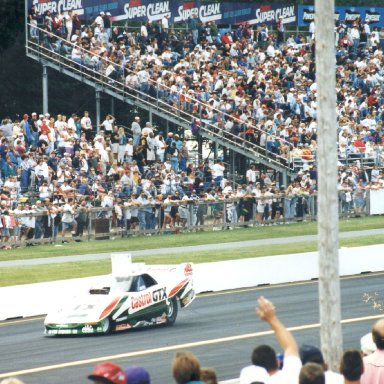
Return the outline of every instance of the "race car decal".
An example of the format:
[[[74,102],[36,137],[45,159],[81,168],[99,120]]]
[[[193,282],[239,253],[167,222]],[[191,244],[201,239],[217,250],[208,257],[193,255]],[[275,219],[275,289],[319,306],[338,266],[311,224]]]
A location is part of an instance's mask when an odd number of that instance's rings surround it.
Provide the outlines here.
[[[183,280],[180,284],[179,284],[172,289],[169,294],[169,297],[173,297],[179,290],[180,292],[180,288],[181,290],[185,284],[190,280],[188,279]]]
[[[117,324],[115,328],[116,331],[120,331],[125,330],[131,328],[132,328],[130,324],[126,323],[121,323],[123,324]]]
[[[131,299],[131,307],[129,311],[129,313],[133,313],[137,311],[138,310],[145,308],[152,305],[154,303],[167,299],[166,288],[165,286],[164,288],[160,288],[155,290],[151,292],[143,293],[138,296],[132,296]]]
[[[82,332],[86,334],[93,333],[94,333],[94,330],[92,326],[90,325],[85,325],[81,330]]]
[[[120,296],[117,296],[117,297],[113,299],[111,303],[104,309],[99,318],[100,319],[102,319],[109,315],[114,308],[115,308],[118,303],[120,299]]]

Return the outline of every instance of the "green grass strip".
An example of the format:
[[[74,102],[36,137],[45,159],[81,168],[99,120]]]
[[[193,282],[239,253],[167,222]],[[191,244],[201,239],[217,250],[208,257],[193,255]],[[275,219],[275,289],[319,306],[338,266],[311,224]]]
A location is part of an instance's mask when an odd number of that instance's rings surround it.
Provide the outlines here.
[[[84,241],[80,243],[71,243],[63,245],[61,243],[40,245],[28,248],[24,247],[0,252],[0,261],[13,260],[18,260],[49,257],[88,254],[143,250],[184,246],[202,245],[216,243],[264,239],[271,239],[281,237],[288,237],[310,235],[315,235],[317,232],[317,222],[306,222],[304,223],[248,228],[241,228],[231,231],[214,231],[183,233],[181,234],[157,235],[149,237],[142,236],[125,238],[117,238],[113,240],[100,240],[88,242]],[[384,226],[384,216],[373,216],[364,218],[356,218],[340,221],[340,232],[365,230],[383,228]]]
[[[0,286],[6,286],[42,282],[53,281],[61,279],[66,279],[102,275],[111,273],[111,265],[110,260],[101,260],[99,261],[72,262],[53,264],[45,264],[37,266],[32,266],[1,268]],[[301,242],[303,243],[283,244],[272,244],[267,246],[236,248],[228,248],[224,250],[192,252],[179,254],[165,255],[151,255],[143,257],[135,257],[133,262],[145,262],[148,264],[160,264],[179,263],[187,261],[197,263],[210,262],[277,255],[298,253],[316,251],[317,247],[317,242]],[[384,235],[369,236],[357,237],[340,240],[340,247],[353,247],[380,244],[384,244]]]

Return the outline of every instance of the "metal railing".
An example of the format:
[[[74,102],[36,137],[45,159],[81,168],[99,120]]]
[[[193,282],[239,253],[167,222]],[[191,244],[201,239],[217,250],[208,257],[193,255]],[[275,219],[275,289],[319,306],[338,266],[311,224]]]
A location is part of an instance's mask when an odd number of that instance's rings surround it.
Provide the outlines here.
[[[136,201],[129,200],[124,203],[119,204],[120,210],[115,207],[74,207],[73,217],[75,226],[63,224],[62,219],[63,209],[43,208],[38,212],[34,209],[16,214],[12,211],[0,216],[3,226],[0,230],[2,240],[0,247],[10,247],[35,244],[75,241],[88,241],[150,235],[161,235],[186,232],[220,230],[275,225],[306,221],[313,221],[317,219],[317,194],[300,192],[295,194],[278,194],[262,197],[256,197],[251,194],[236,198],[218,197],[214,199],[198,199],[159,201],[143,205]],[[370,200],[370,195],[368,190],[364,196],[355,197],[352,192],[349,199],[343,192],[339,192],[339,217],[364,216],[369,214]]]

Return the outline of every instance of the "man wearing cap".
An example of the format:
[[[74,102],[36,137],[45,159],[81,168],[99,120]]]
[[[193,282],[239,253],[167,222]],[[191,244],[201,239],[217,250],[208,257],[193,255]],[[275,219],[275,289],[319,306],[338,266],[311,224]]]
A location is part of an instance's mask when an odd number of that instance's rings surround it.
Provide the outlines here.
[[[138,366],[130,366],[125,369],[125,373],[129,384],[151,384],[150,375],[146,369],[142,367]]]
[[[104,28],[104,18],[105,14],[102,10],[96,18],[95,17],[94,25],[97,26],[99,25],[101,28]]]
[[[343,376],[341,374],[328,370],[328,367],[324,360],[323,355],[320,349],[312,345],[304,344],[301,345],[299,350],[300,356],[303,366],[309,363],[314,363],[319,365],[323,368],[325,376],[325,384],[343,384],[344,382]]]
[[[142,132],[142,130],[140,124],[140,117],[138,116],[137,115],[134,119],[134,120],[131,125],[131,127],[133,138],[133,145],[136,146],[140,144],[140,140]]]
[[[103,17],[104,25],[104,29],[108,37],[108,41],[112,40],[111,39],[111,21],[110,16],[111,18],[111,13],[107,11]]]
[[[93,381],[94,384],[127,384],[127,379],[126,374],[122,368],[118,365],[114,363],[110,362],[103,362],[105,363],[100,363],[96,365],[92,373],[88,377],[89,380]]]

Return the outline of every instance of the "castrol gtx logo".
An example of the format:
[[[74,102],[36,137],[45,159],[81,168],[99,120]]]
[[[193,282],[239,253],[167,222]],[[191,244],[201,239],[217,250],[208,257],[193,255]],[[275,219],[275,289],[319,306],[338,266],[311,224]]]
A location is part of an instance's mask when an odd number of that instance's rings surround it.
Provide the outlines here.
[[[166,289],[165,287],[153,291],[151,292],[145,293],[139,294],[141,295],[131,297],[131,306],[130,313],[133,313],[139,310],[149,306],[157,302],[168,299],[167,298]]]

